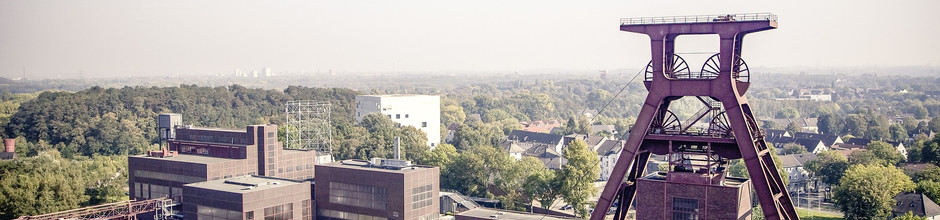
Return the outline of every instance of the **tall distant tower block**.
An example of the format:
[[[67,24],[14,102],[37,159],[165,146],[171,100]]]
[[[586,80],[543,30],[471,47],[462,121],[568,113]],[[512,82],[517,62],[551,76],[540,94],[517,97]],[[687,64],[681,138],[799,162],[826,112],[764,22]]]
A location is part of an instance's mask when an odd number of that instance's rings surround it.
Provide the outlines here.
[[[285,148],[292,149],[297,149],[314,150],[318,151],[318,155],[330,155],[332,146],[331,136],[332,132],[331,117],[331,104],[327,102],[307,100],[300,100],[286,102],[287,127],[286,144]]]
[[[766,219],[799,219],[765,142],[744,95],[749,85],[749,69],[741,56],[743,39],[746,34],[777,28],[777,16],[772,14],[728,14],[729,15],[637,18],[622,19],[620,29],[624,31],[645,34],[650,37],[652,59],[646,68],[645,85],[649,92],[634,126],[592,215],[591,220],[602,220],[615,199],[619,205],[613,219],[624,219],[627,211],[636,198],[637,219],[750,219],[750,181],[756,193]],[[693,72],[684,59],[674,52],[675,38],[680,35],[698,35],[717,34],[720,38],[720,51],[706,60],[699,71]],[[680,120],[669,109],[670,102],[683,97],[694,97],[703,104],[702,110],[692,117]],[[750,180],[726,177],[727,160],[742,158],[748,169]],[[667,171],[643,175],[651,154],[668,155],[670,167]],[[704,129],[691,126],[699,122],[709,125]]]

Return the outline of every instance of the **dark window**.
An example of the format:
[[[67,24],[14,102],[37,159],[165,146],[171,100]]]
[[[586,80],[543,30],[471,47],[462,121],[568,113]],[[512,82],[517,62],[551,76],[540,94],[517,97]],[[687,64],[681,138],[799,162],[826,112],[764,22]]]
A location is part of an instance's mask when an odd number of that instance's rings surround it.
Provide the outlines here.
[[[422,122],[422,127],[427,127],[427,122]]]
[[[401,118],[401,115],[400,114],[396,114],[396,117],[394,118],[399,119]]]
[[[673,197],[673,220],[698,220],[698,200],[694,199],[682,198]]]
[[[405,118],[409,118],[409,114],[405,114]]]

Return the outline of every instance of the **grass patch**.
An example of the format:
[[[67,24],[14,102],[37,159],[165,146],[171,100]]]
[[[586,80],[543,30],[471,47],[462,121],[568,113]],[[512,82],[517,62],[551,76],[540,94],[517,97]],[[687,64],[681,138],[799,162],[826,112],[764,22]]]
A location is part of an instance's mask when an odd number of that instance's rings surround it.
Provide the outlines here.
[[[799,217],[804,220],[810,220],[814,219],[821,220],[841,220],[844,218],[837,215],[834,215],[829,213],[819,212],[815,210],[809,210],[801,208],[798,208],[797,211]]]

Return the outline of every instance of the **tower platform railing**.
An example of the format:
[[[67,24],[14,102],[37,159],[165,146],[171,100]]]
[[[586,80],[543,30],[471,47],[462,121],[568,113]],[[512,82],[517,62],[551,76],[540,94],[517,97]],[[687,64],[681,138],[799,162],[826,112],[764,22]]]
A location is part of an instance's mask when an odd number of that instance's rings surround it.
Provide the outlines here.
[[[621,25],[639,25],[662,24],[696,23],[710,23],[733,22],[762,21],[770,21],[777,22],[777,15],[770,13],[746,13],[744,14],[734,14],[712,15],[679,16],[655,17],[620,18]]]

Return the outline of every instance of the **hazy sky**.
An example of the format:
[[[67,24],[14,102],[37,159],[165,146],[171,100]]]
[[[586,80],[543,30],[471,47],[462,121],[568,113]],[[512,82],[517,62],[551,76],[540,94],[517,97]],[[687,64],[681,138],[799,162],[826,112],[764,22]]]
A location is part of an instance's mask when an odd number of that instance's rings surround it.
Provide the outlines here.
[[[75,78],[81,70],[85,76],[230,73],[237,67],[247,71],[270,67],[276,72],[327,71],[332,68],[339,72],[429,72],[470,71],[595,70],[642,67],[649,59],[649,42],[646,36],[619,31],[619,18],[624,17],[770,12],[779,15],[779,29],[747,35],[744,47],[744,57],[752,67],[813,67],[938,65],[940,60],[940,1],[716,1],[603,1],[487,0],[465,1],[428,0],[383,0],[367,1],[345,0],[306,1],[286,0],[260,1],[78,1],[0,0],[0,77],[19,77],[25,65],[28,78]],[[717,52],[717,36],[679,37],[678,52]],[[693,69],[699,68],[705,57],[686,57]]]

